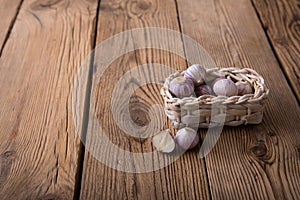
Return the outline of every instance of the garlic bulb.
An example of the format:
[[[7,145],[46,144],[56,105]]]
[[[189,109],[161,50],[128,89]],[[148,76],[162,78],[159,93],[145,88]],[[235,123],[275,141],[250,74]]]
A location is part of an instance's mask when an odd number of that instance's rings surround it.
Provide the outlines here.
[[[212,94],[212,91],[210,86],[206,85],[203,85],[195,87],[195,93],[197,97],[208,94],[208,95]]]
[[[250,94],[253,93],[253,89],[251,85],[247,82],[239,81],[235,83],[238,89],[238,95],[242,95],[241,96],[246,94]]]
[[[153,146],[159,151],[166,153],[171,153],[175,148],[175,142],[170,133],[169,129],[162,131],[153,137],[152,140]]]
[[[204,83],[206,79],[206,72],[205,68],[201,66],[198,64],[193,64],[195,65],[189,66],[184,75],[187,79],[189,79],[193,80],[194,84],[196,85],[200,85]]]
[[[180,129],[177,133],[175,137],[175,142],[182,148],[188,150],[186,149],[191,149],[197,145],[199,141],[199,137],[197,133],[194,129],[187,127]]]
[[[226,78],[224,77],[219,77],[217,78],[210,83],[212,84],[210,84],[213,89],[214,84],[218,81]]]
[[[216,82],[213,87],[213,90],[216,95],[224,96],[231,97],[229,96],[234,96],[238,94],[238,90],[237,87],[233,81],[229,79],[223,79],[216,81]]]
[[[184,78],[186,77],[181,76],[179,77],[177,77],[172,80],[169,85],[169,91],[177,97],[179,98],[188,97],[192,95],[194,91],[194,87],[193,82],[189,79]]]

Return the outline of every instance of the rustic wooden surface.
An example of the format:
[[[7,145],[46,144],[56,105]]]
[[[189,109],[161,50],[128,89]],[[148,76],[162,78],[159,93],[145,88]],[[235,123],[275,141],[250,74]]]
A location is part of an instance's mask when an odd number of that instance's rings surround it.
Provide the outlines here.
[[[47,1],[25,0],[22,6],[0,59],[0,141],[1,162],[0,185],[0,199],[72,199],[74,195],[78,165],[80,141],[75,131],[72,115],[71,102],[71,89],[74,77],[80,66],[80,62],[88,55],[92,48],[90,41],[93,31],[93,21],[96,15],[97,2],[76,0],[77,1]]]
[[[135,198],[142,199],[166,199],[185,198],[190,199],[195,198],[200,199],[209,198],[209,192],[204,163],[203,159],[198,161],[196,152],[187,154],[184,158],[180,159],[171,166],[151,173],[136,174],[120,172],[110,168],[101,163],[86,150],[84,166],[81,195],[81,199],[131,199]],[[103,81],[93,83],[98,87],[97,94],[97,115],[102,123],[102,127],[107,127],[107,131],[112,142],[120,147],[120,150],[139,152],[147,152],[152,151],[151,138],[144,140],[137,140],[124,134],[113,121],[112,111],[106,111],[110,109],[111,96],[113,89],[118,80],[126,71],[148,62],[153,63],[161,63],[178,69],[184,69],[188,66],[185,61],[177,56],[161,51],[145,50],[139,50],[125,55],[114,62],[103,76]],[[113,2],[109,0],[102,0],[100,6],[100,14],[98,20],[97,44],[111,36],[128,29],[136,28],[140,28],[144,26],[168,28],[174,30],[179,31],[179,26],[176,14],[176,5],[173,0],[159,1],[149,0],[137,2],[128,0]],[[160,86],[156,85],[149,85],[135,94],[136,100],[132,106],[133,108],[132,112],[136,122],[142,125],[147,122],[147,117],[144,113],[149,109],[149,105],[156,104],[163,104],[160,94]],[[107,152],[108,156],[117,156],[122,153],[118,151],[116,152]],[[103,31],[101,27],[110,27],[110,32]],[[96,131],[91,129],[87,133],[92,133]],[[144,119],[144,122],[138,121],[138,119]],[[135,38],[135,40],[144,39],[146,38]],[[176,48],[183,48],[183,44]],[[198,177],[196,182],[193,177]],[[126,37],[123,42],[127,42]],[[110,188],[105,186],[110,184]],[[95,173],[88,173],[91,171]]]
[[[300,2],[296,0],[283,1],[269,0],[252,0],[258,13],[263,27],[267,34],[270,41],[271,45],[274,49],[274,53],[278,58],[284,72],[285,72],[288,79],[300,102],[300,35],[299,31],[300,23]]]
[[[271,89],[265,114],[264,119],[261,125],[232,128],[225,128],[216,146],[206,158],[206,164],[212,199],[296,199],[300,196],[299,177],[299,142],[300,118],[299,107],[274,56],[250,2],[246,0],[242,0],[237,4],[235,0],[219,1],[203,1],[191,0],[187,2],[179,0],[178,3],[180,20],[183,32],[200,41],[213,57],[219,66],[230,67],[248,67],[253,68],[265,77],[266,83]],[[187,11],[195,9],[193,13]]]
[[[0,11],[0,28],[1,26],[0,33],[0,56],[9,35],[9,32],[14,24],[16,17],[20,8],[22,4],[22,0],[4,0],[1,2]]]
[[[173,0],[160,1],[156,0],[99,0],[4,0],[0,6],[0,135],[0,199],[178,199],[298,199],[300,195],[300,158],[299,59],[299,6],[297,0],[252,0],[227,0],[223,1]],[[219,67],[250,67],[262,74],[271,90],[262,124],[232,128],[228,127],[224,128],[220,139],[210,154],[204,160],[198,157],[198,148],[185,154],[171,165],[157,171],[140,174],[122,172],[109,168],[100,162],[86,149],[82,148],[78,134],[92,133],[92,127],[84,127],[76,131],[72,116],[72,94],[73,83],[81,63],[88,58],[91,51],[96,45],[113,35],[129,29],[143,27],[161,27],[183,32],[199,42],[208,52]],[[106,72],[104,78],[87,85],[86,95],[96,99],[97,117],[107,131],[111,141],[127,151],[140,152],[152,152],[151,139],[134,139],[123,133],[113,121],[109,106],[112,90],[118,79],[127,71],[139,65],[147,63],[161,63],[176,69],[185,69],[188,65],[183,58],[165,51],[145,49],[128,53],[114,61]],[[142,125],[149,123],[148,109],[153,104],[163,104],[159,94],[160,85],[150,84],[136,91],[132,97],[131,116],[136,123]],[[176,49],[184,51],[188,57],[192,55],[184,40]],[[91,86],[96,88],[97,94],[90,94]],[[205,130],[201,130],[201,138],[205,138]],[[92,136],[87,134],[87,140]]]

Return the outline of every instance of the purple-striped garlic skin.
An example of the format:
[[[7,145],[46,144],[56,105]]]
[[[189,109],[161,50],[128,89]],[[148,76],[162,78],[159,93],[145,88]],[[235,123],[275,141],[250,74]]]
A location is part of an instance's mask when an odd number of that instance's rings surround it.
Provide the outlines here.
[[[251,94],[253,93],[253,89],[251,85],[247,82],[246,82],[239,81],[235,83],[238,89],[238,95],[242,96],[246,94]]]
[[[188,97],[190,97],[194,92],[194,86],[193,81],[182,76],[180,76],[175,78],[170,82],[169,87],[169,91],[174,95],[179,98]]]
[[[198,97],[204,95],[210,95],[212,94],[212,90],[210,86],[206,85],[199,85],[201,86],[197,86],[195,87],[195,91],[196,97]]]
[[[218,96],[225,96],[229,97],[238,95],[238,89],[234,82],[230,79],[223,79],[216,81],[213,87],[213,89],[214,93]]]
[[[213,88],[214,84],[218,81],[223,79],[227,79],[224,77],[219,77],[215,79],[210,83],[211,88]]]
[[[194,148],[199,142],[199,136],[195,130],[191,128],[187,127],[180,129],[176,134],[175,138],[174,139],[177,145],[183,149],[187,150],[190,149]]]
[[[205,83],[206,77],[206,69],[198,64],[193,64],[195,65],[190,66],[185,72],[184,76],[188,79],[191,79],[194,83],[196,85],[200,85]]]

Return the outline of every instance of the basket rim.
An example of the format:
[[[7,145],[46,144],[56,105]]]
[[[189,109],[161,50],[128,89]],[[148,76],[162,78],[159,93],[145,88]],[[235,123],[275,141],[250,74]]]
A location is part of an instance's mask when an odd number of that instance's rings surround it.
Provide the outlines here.
[[[161,94],[167,103],[173,103],[177,102],[179,103],[184,102],[204,104],[238,104],[249,103],[260,102],[267,98],[269,91],[264,82],[264,78],[253,69],[249,68],[237,68],[233,67],[225,68],[221,68],[215,67],[217,68],[210,68],[206,69],[208,75],[216,77],[221,76],[235,76],[235,74],[239,74],[253,86],[256,84],[255,90],[253,94],[247,94],[240,96],[233,96],[229,97],[225,96],[203,95],[198,97],[193,96],[181,98],[171,96],[173,95],[169,91],[169,85],[170,81],[179,76],[183,75],[186,70],[178,71],[172,74],[167,77],[161,90]]]

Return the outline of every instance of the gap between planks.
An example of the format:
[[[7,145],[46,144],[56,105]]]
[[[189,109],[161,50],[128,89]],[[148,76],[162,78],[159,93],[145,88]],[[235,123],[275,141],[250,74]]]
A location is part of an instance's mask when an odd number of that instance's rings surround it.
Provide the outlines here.
[[[1,79],[4,85],[1,93],[4,98],[1,102],[1,113],[5,113],[1,119],[1,129],[7,134],[1,134],[3,142],[1,148],[5,155],[4,162],[9,157],[14,160],[14,165],[0,166],[8,172],[1,175],[1,187],[0,196],[30,198],[74,198],[75,183],[77,177],[80,140],[74,140],[71,135],[78,139],[77,135],[74,130],[74,126],[70,126],[71,113],[69,108],[71,99],[69,93],[72,86],[72,78],[76,71],[80,62],[91,49],[91,37],[94,33],[93,24],[96,14],[97,2],[85,2],[75,1],[71,3],[59,1],[45,3],[42,1],[26,0],[20,9],[1,57]],[[10,22],[15,14],[20,1],[13,1],[18,3],[14,5],[14,11],[6,23],[6,28],[2,40],[6,34]],[[20,54],[18,59],[11,57],[12,53],[16,55]],[[73,9],[77,9],[80,11],[75,13]],[[51,29],[54,23],[56,29]],[[43,166],[36,167],[42,162]],[[42,148],[47,147],[47,152]],[[11,105],[5,102],[13,102]],[[55,10],[48,7],[55,7]],[[25,48],[28,53],[24,53]],[[33,122],[33,126],[28,122]],[[27,56],[31,54],[36,56]]]
[[[86,139],[86,134],[88,126],[88,117],[90,108],[89,104],[91,95],[92,81],[93,69],[95,54],[94,50],[95,50],[97,38],[98,23],[98,19],[99,17],[101,0],[97,0],[98,2],[95,20],[94,19],[93,29],[91,37],[91,47],[92,51],[90,57],[89,69],[87,85],[86,86],[86,90],[84,106],[84,110],[82,126],[81,135],[81,141],[79,149],[78,163],[78,167],[75,179],[74,200],[79,200],[80,198],[81,189],[81,185],[83,173],[83,168],[85,156],[85,146],[84,146]]]
[[[289,77],[285,69],[284,70],[284,65],[281,61],[277,52],[272,42],[272,40],[267,32],[266,28],[265,28],[261,17],[253,1],[254,0],[249,0],[253,8],[260,23],[261,27],[264,32],[265,36],[266,37],[272,51],[275,58],[277,62],[280,67],[281,71],[283,74],[287,82],[295,97],[295,98],[299,105],[300,105],[300,99],[298,98],[297,97],[297,92],[293,86]]]
[[[197,194],[205,196],[209,199],[208,186],[205,179],[206,174],[204,175],[202,180],[205,184],[199,185],[199,183],[194,183],[194,182],[191,176],[183,177],[182,172],[182,166],[180,162],[176,164],[171,168],[159,171],[150,175],[142,175],[126,174],[114,171],[102,165],[91,156],[87,153],[85,156],[85,162],[84,169],[85,175],[83,175],[83,180],[90,184],[82,185],[82,197],[91,198],[86,196],[103,196],[107,195],[111,197],[119,195],[129,197],[127,196],[131,195],[135,197],[149,195],[157,197],[156,194],[162,198],[166,196],[168,197],[172,196],[174,199],[174,195],[181,195],[182,197],[186,197],[189,195],[195,197]],[[174,0],[170,0],[171,8],[172,14],[166,12],[167,7],[162,3],[154,4],[152,0],[149,4],[151,9],[148,13],[144,12],[144,16],[135,18],[133,16],[127,25],[125,22],[124,25],[126,30],[137,26],[141,26],[145,27],[145,21],[149,19],[149,23],[153,26],[158,26],[161,21],[157,21],[158,17],[154,18],[151,16],[151,12],[159,13],[156,9],[160,6],[163,6],[160,13],[161,15],[166,15],[161,19],[166,19],[162,25],[169,25],[166,27],[178,30],[178,25],[177,14],[175,8]],[[102,25],[107,18],[107,14],[109,17],[113,15],[110,5],[107,0],[103,10],[106,10],[106,12],[101,12],[100,10],[99,24],[100,29]],[[148,52],[139,51],[138,54],[143,52],[142,57],[136,56],[140,58],[138,62],[146,61],[147,63],[149,53],[151,53],[151,59],[160,59],[165,56],[159,54],[156,57],[152,55],[153,52]],[[115,9],[117,14],[124,15],[126,20],[131,16],[128,16],[129,8],[133,4],[128,4],[129,6],[127,8],[126,4],[123,9]],[[173,184],[166,184],[166,181],[169,181],[169,178],[180,180],[177,183],[185,181],[194,185],[194,187],[186,187],[181,184],[177,184],[173,180]],[[201,163],[195,166],[197,167],[188,169],[195,172],[201,172],[199,176],[205,173],[204,165],[202,160]],[[104,33],[98,32],[98,38],[105,39],[110,36],[108,33]],[[129,57],[127,54],[125,62],[128,61],[128,65],[130,68],[130,61],[136,62],[135,57]],[[133,146],[137,148],[141,146],[130,145],[131,143],[127,144],[123,143],[124,147],[128,147],[128,152]],[[151,181],[159,183],[155,186],[151,188],[145,187],[145,185],[150,185]],[[159,185],[160,181],[155,181],[156,178],[160,178],[162,184],[167,186],[162,190]],[[186,61],[182,59],[182,63],[178,61],[177,63],[181,63],[179,67],[186,67]],[[186,163],[191,163],[192,153],[190,156],[186,156]],[[116,26],[115,33],[125,30],[123,29],[119,29],[123,26]],[[174,60],[177,61],[175,58],[171,60],[169,59],[164,61],[169,62],[174,64]],[[150,182],[144,182],[143,179],[146,178],[151,178]],[[92,188],[95,184],[96,181],[100,186],[96,188]],[[112,177],[107,177],[107,172],[112,172]],[[119,183],[115,184],[117,183],[112,179],[118,177]],[[195,189],[196,184],[197,184],[197,190],[194,192],[190,192]],[[99,33],[103,34],[106,37],[102,38]],[[95,168],[94,172],[98,172],[91,174],[92,169]],[[174,176],[173,172],[181,172]],[[119,2],[117,2],[115,7],[119,7]],[[112,77],[119,77],[115,73]],[[124,60],[119,59],[122,61],[122,65],[124,65]],[[201,170],[199,170],[198,165],[201,165]],[[103,16],[101,21],[101,13],[103,13]],[[114,192],[109,193],[110,189]],[[183,194],[184,189],[187,193]],[[114,190],[116,189],[120,190],[119,192]],[[171,15],[171,18],[166,18]],[[180,47],[181,49],[183,44],[181,44]],[[122,179],[127,182],[122,182]],[[122,22],[120,19],[117,21]],[[97,176],[97,173],[100,175],[101,176]],[[148,23],[147,26],[151,26]],[[122,72],[120,69],[120,75]],[[102,0],[101,4],[104,2]],[[163,176],[160,175],[161,172]],[[147,151],[147,146],[143,146],[146,147]],[[172,174],[170,177],[170,173]],[[174,15],[173,17],[172,12]]]
[[[177,18],[179,26],[179,30],[181,34],[181,38],[183,45],[183,49],[185,57],[187,58],[186,47],[186,45],[183,39],[182,33],[183,34],[179,11],[178,4],[177,0],[174,0],[176,9]],[[208,173],[206,159],[204,156],[203,160],[206,178],[207,183],[208,185],[209,199],[212,199],[212,196],[211,185],[208,175]],[[202,136],[201,138],[200,136],[200,141],[199,141],[202,145],[203,140]],[[188,65],[189,67],[189,64],[186,58],[187,67]],[[199,133],[199,129],[197,132]]]
[[[177,6],[177,1],[175,0],[175,4]],[[179,26],[181,26],[180,21],[179,21]],[[177,10],[177,16],[178,16],[178,10]],[[204,170],[207,172],[207,169]],[[182,32],[180,28],[180,32]],[[268,41],[270,45],[270,41]],[[98,7],[100,4],[98,4]],[[204,159],[204,162],[205,162],[205,159]],[[208,175],[206,174],[206,176]],[[208,187],[210,189],[210,187]],[[184,46],[184,43],[183,43]],[[273,52],[274,52],[274,49]],[[257,13],[256,13],[257,14]],[[261,22],[260,23],[261,23]],[[181,27],[180,27],[181,28]],[[185,48],[184,48],[185,49]],[[82,171],[81,171],[82,172]],[[211,192],[210,193],[211,193]]]
[[[286,116],[273,113],[278,109],[271,110],[273,115],[270,115],[270,110],[274,107],[278,106],[278,102],[274,102],[274,91],[276,91],[276,87],[272,86],[273,92],[269,101],[263,123],[257,126],[237,127],[236,129],[226,128],[225,133],[220,139],[214,149],[214,153],[206,158],[210,181],[214,187],[211,187],[213,198],[217,199],[224,198],[233,198],[232,195],[235,194],[234,198],[256,197],[265,198],[267,195],[281,197],[288,197],[293,188],[297,188],[297,184],[292,185],[292,183],[297,181],[297,176],[289,182],[279,179],[285,171],[276,169],[276,164],[272,167],[265,169],[259,165],[254,165],[255,159],[268,163],[270,159],[265,159],[257,158],[251,154],[253,146],[262,141],[261,135],[271,141],[264,144],[269,149],[269,153],[274,155],[277,159],[271,162],[276,163],[282,157],[286,157],[274,150],[276,146],[283,146],[288,155],[295,155],[283,160],[288,166],[292,166],[293,159],[297,161],[298,152],[295,152],[294,145],[297,147],[298,136],[292,134],[296,132],[293,128],[297,129],[295,122],[291,127]],[[270,86],[278,84],[283,87],[290,88],[285,79],[281,77],[278,82],[273,76],[282,75],[280,67],[275,66],[279,63],[273,58],[273,54],[268,43],[264,37],[264,33],[257,35],[253,28],[249,33],[247,25],[259,29],[257,33],[262,32],[260,23],[255,17],[255,13],[248,0],[241,1],[240,7],[236,7],[237,4],[232,0],[222,4],[219,0],[213,5],[207,2],[193,0],[188,3],[179,2],[180,13],[182,17],[184,33],[188,34],[202,42],[209,48],[215,43],[220,47],[225,46],[229,51],[224,53],[224,49],[216,49],[219,51],[210,50],[216,57],[219,64],[230,66],[242,66],[244,65],[255,66],[259,63],[263,64],[262,72],[268,73],[267,66],[271,63],[274,68],[275,73],[271,75],[269,81]],[[229,33],[227,37],[219,39],[219,35],[215,29],[194,29],[189,27],[195,27],[210,24],[210,20],[205,17],[207,13],[211,14],[215,10],[208,10],[206,14],[200,11],[199,15],[194,15],[194,17],[204,18],[205,22],[199,22],[191,20],[191,15],[188,11],[198,7],[202,8],[206,6],[212,9],[216,4],[221,11],[219,15],[224,21],[213,21],[213,25],[226,27],[223,30],[217,26],[221,33]],[[260,174],[256,172],[252,174],[260,176],[249,176],[242,170],[233,171],[227,169],[243,169],[247,167],[249,175],[254,170],[260,170]],[[240,152],[241,158],[234,155],[225,159],[226,151]],[[244,23],[231,19],[238,19],[240,13],[246,14]],[[261,56],[264,51],[258,52],[256,47],[267,47],[266,56]],[[234,34],[241,36],[246,35],[249,39],[245,39],[234,40]],[[296,101],[292,98],[288,98],[290,106],[296,106]],[[255,40],[256,46],[247,46],[251,41],[251,35]],[[226,43],[233,43],[234,51],[230,51]],[[289,113],[287,108],[282,114],[291,116],[295,109]],[[219,169],[231,171],[231,175],[223,172],[217,173]],[[282,186],[291,185],[291,190],[286,186],[284,191],[277,190]],[[285,94],[289,97],[295,97],[289,89]],[[237,55],[237,49],[243,57],[236,56],[232,61],[232,55]],[[285,175],[290,176],[294,167],[290,168]],[[266,188],[262,193],[261,186],[256,190],[258,183]],[[241,32],[234,32],[236,26],[241,27]],[[229,134],[230,132],[241,135],[238,137]],[[232,176],[234,178],[232,183],[227,185],[228,180],[232,180]],[[243,9],[239,12],[232,12],[238,8]],[[276,138],[279,142],[274,142],[270,137]],[[293,120],[297,121],[298,117],[292,116]],[[256,59],[260,57],[264,57],[261,61]],[[223,45],[219,45],[224,40],[226,41]],[[264,39],[263,44],[259,39]],[[207,38],[213,38],[213,40],[207,40]],[[216,38],[213,37],[212,33],[214,33]],[[278,136],[274,133],[278,131]],[[290,140],[290,136],[295,138]],[[281,185],[276,185],[279,181]],[[236,163],[233,161],[242,161]],[[297,196],[294,193],[290,195]],[[267,125],[263,124],[267,121]],[[232,141],[233,145],[229,145]],[[245,137],[246,139],[240,137]]]
[[[9,38],[11,34],[11,32],[13,28],[16,21],[17,17],[18,16],[24,1],[25,0],[21,0],[17,8],[17,9],[16,13],[12,19],[7,32],[2,45],[0,51],[0,58],[2,55],[2,53]]]

